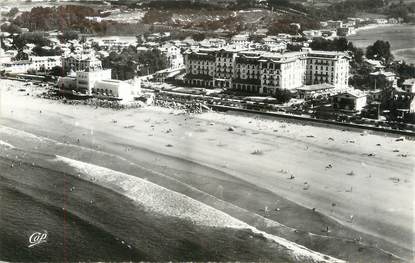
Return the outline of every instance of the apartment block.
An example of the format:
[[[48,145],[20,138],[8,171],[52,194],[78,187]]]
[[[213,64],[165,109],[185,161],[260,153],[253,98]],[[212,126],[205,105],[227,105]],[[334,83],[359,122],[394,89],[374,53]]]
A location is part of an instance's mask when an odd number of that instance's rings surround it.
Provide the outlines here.
[[[313,51],[310,49],[307,50],[307,57],[306,84],[307,85],[326,83],[334,85],[336,87],[348,87],[349,71],[349,63],[350,59],[347,53],[342,52],[326,51]]]
[[[224,88],[238,90],[243,92],[263,94],[275,94],[276,89],[284,89],[293,90],[301,87],[305,85],[311,85],[325,83],[332,85],[337,88],[344,88],[348,86],[349,68],[349,61],[350,59],[346,53],[338,52],[314,51],[310,49],[304,49],[298,52],[289,52],[283,53],[259,51],[250,51],[241,49],[229,48],[227,49],[209,49],[193,51],[189,51],[185,53],[185,60],[186,72],[185,83],[189,85],[206,87],[211,88]]]
[[[63,69],[65,72],[74,71],[81,71],[89,69],[98,69],[102,68],[102,63],[99,59],[92,55],[77,54],[75,55],[71,55],[62,57],[62,65]]]
[[[194,52],[194,51],[185,52],[185,64],[187,77],[185,83],[191,85],[208,87],[231,88],[232,86],[232,81],[234,74],[234,67],[235,59],[240,49],[223,49],[216,48],[212,49],[202,49]]]
[[[32,64],[32,68],[36,70],[37,71],[45,71],[50,70],[54,67],[58,66],[62,66],[62,61],[60,56],[31,56],[30,55],[29,60]]]

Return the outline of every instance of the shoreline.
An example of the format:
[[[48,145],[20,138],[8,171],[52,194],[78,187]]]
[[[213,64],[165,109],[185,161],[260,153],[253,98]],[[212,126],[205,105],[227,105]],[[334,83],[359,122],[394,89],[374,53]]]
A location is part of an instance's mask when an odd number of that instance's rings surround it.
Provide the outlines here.
[[[363,31],[370,30],[378,28],[394,26],[399,25],[408,25],[406,24],[369,24],[364,26],[356,28],[355,30],[355,34],[350,35],[352,36],[355,35],[359,32]]]
[[[366,132],[368,131],[377,132],[381,134],[387,134],[388,136],[395,137],[398,135],[414,137],[415,133],[414,129],[396,129],[380,127],[371,124],[345,123],[332,120],[321,119],[308,117],[308,116],[275,112],[276,111],[268,112],[264,112],[239,108],[235,108],[218,105],[210,105],[210,107],[217,109],[212,111],[214,111],[218,113],[223,112],[230,114],[234,112],[240,112],[241,115],[246,114],[252,114],[253,117],[274,118],[275,120],[284,121],[305,125],[313,125],[323,127],[328,127],[339,130],[348,129],[354,130],[356,132]],[[161,109],[181,111],[180,109],[172,109],[168,107],[143,105],[133,105],[117,108],[107,107],[105,104],[98,107],[113,109],[124,109],[122,110],[133,109],[147,108],[151,107],[155,109]],[[48,90],[38,87],[37,93],[34,93],[37,98],[40,99],[62,103],[62,101],[53,99],[49,97],[45,97],[39,96],[41,92],[45,92]],[[96,108],[98,105],[88,103],[86,104],[81,101],[73,100],[77,103],[67,103],[70,105],[81,105],[81,104]],[[0,78],[0,80],[10,81],[12,82],[17,80],[5,78]]]
[[[395,60],[402,60],[406,62],[404,63],[411,64],[415,64],[415,47],[411,47],[409,48],[405,48],[401,49],[391,50],[391,52],[393,55]],[[399,54],[402,53],[404,54]],[[405,54],[406,53],[408,54]]]
[[[397,56],[396,55],[397,60],[405,60],[408,64],[415,63],[415,57],[414,52],[410,50],[414,47],[412,39],[415,33],[414,29],[414,25],[407,23],[401,24],[387,24],[381,25],[373,24],[363,27],[357,29],[355,34],[345,37],[351,42],[358,48],[366,49],[369,45],[373,45],[375,41],[379,40],[388,41],[390,44],[391,52],[394,54],[402,54]]]
[[[323,243],[325,243],[331,240],[330,242],[333,242],[338,239],[338,241],[345,240],[342,242],[346,242],[346,244],[343,244],[343,249],[346,249],[350,251],[350,253],[354,253],[356,251],[352,248],[356,246],[363,247],[369,251],[371,251],[368,253],[372,253],[374,254],[369,254],[369,259],[371,260],[365,260],[365,262],[386,262],[383,258],[382,254],[386,253],[385,251],[376,249],[373,248],[373,241],[369,241],[369,240],[373,239],[366,236],[366,235],[362,233],[358,234],[353,234],[353,232],[348,234],[346,234],[349,230],[347,230],[347,226],[342,223],[341,222],[340,226],[343,230],[339,231],[341,232],[346,231],[338,237],[339,233],[337,233],[336,226],[337,223],[330,223],[330,228],[332,233],[323,239]],[[258,224],[263,225],[260,222],[264,220],[265,228],[264,230],[264,226],[257,228],[270,234],[276,236],[274,235],[281,236],[276,234],[280,233],[284,233],[283,236],[285,235],[292,236],[292,234],[288,234],[294,230],[294,233],[299,233],[300,235],[306,234],[306,237],[300,237],[302,238],[299,240],[297,237],[295,240],[300,243],[300,250],[301,248],[301,244],[306,245],[308,245],[306,247],[312,246],[311,247],[311,249],[317,250],[317,251],[322,249],[321,247],[314,247],[314,246],[318,245],[313,243],[318,241],[315,239],[323,237],[326,235],[324,233],[320,234],[320,232],[318,229],[316,232],[308,234],[309,236],[307,239],[307,233],[308,232],[304,232],[305,230],[306,229],[301,229],[301,230],[290,227],[288,227],[284,225],[280,225],[279,220],[277,221],[273,221],[277,219],[275,219],[266,214],[264,216],[263,212],[259,212],[258,215],[254,214],[255,216],[251,220],[251,224],[258,225]],[[18,149],[22,149],[22,145],[29,145],[32,143],[27,143],[24,138],[30,138],[30,140],[32,140],[37,141],[43,145],[42,148],[47,146],[43,146],[46,144],[45,138],[40,137],[36,137],[39,135],[33,134],[26,134],[26,132],[21,133],[16,130],[12,129],[15,131],[11,133],[14,134],[18,135],[18,138],[14,138],[19,140],[19,143],[18,141],[12,142],[16,147],[14,148]],[[101,179],[102,172],[98,172],[103,169],[104,169],[108,171],[108,166],[109,164],[111,168],[110,161],[106,160],[108,159],[108,157],[112,159],[114,157],[110,156],[106,157],[102,156],[102,160],[93,166],[97,167],[98,171],[91,171],[93,172],[97,172],[97,174],[98,175],[89,175],[90,179],[92,177],[93,181],[90,183],[95,184],[96,182],[98,186],[102,184],[98,182],[103,179],[105,181],[105,177]],[[227,210],[230,207],[226,208],[226,203],[225,201],[224,206],[220,205],[220,210],[227,209],[225,210],[228,214],[232,210],[237,209],[232,213],[236,212],[239,216],[235,217],[240,219],[245,218],[243,221],[246,222],[247,219],[245,215],[241,218],[242,214],[240,214],[241,212],[239,207],[237,205],[236,207],[231,209],[231,210]],[[80,166],[80,170],[75,170],[74,172],[67,172],[65,173],[71,174],[73,173],[73,176],[76,177],[83,175],[86,171],[86,170],[90,170],[90,168],[87,169],[81,168],[87,165],[88,166],[92,166],[89,164],[85,163]],[[318,221],[323,220],[322,219],[322,216],[324,219],[324,215],[319,213],[311,213],[318,217],[311,221],[307,221],[307,225],[312,225],[319,224]],[[206,197],[201,197],[202,199],[198,201],[202,201],[210,206],[218,208],[217,206],[218,200],[213,199],[211,202],[207,202]],[[65,148],[70,146],[71,149],[73,147],[78,148],[78,146],[74,145],[68,144],[68,142],[64,142],[61,147],[62,149],[62,153],[66,155],[68,155],[67,151]],[[399,257],[396,251],[394,252],[393,252],[389,250],[388,254],[391,253],[391,254],[395,259],[398,262],[405,261],[400,257]],[[349,235],[356,237],[357,236],[363,237],[364,242],[357,242],[354,238],[350,237],[340,237],[344,234]],[[309,213],[311,212],[311,208],[307,208],[302,204],[298,204],[298,208],[304,209]],[[100,150],[97,151],[92,149],[95,147],[91,147],[93,148],[87,151],[90,153],[86,153],[88,156],[93,153],[94,153],[94,155],[100,152]],[[149,178],[148,174],[144,179],[147,181],[153,182],[154,184],[154,179],[152,179],[151,175]],[[107,186],[105,182],[103,186],[109,188],[107,189],[112,189],[112,182],[108,185]],[[113,190],[116,192],[120,192],[119,187],[115,185]],[[323,249],[329,249],[332,245],[325,244],[327,245],[323,245]],[[115,172],[112,173],[119,173],[118,171],[123,171],[127,173],[131,173],[129,172],[129,169],[125,170],[122,169]],[[259,198],[262,202],[269,202],[266,200],[270,198]],[[279,204],[284,208],[281,209],[285,210],[284,205],[284,201],[280,200],[278,201],[283,203]],[[306,240],[310,237],[310,235],[314,237],[310,243]],[[96,138],[100,138],[103,136],[98,133],[95,133]],[[166,185],[168,189],[172,187],[172,182],[171,182]],[[73,134],[72,134],[66,139],[71,139],[69,138],[75,139]],[[289,205],[288,207],[293,210],[296,206]],[[195,196],[190,195],[190,197],[196,199],[194,200],[198,200],[200,198],[195,198]],[[46,166],[47,169],[53,169],[53,165],[49,168],[47,168],[49,165]],[[189,192],[187,190],[185,195],[189,196]],[[4,132],[4,128],[3,127],[0,131],[2,133]],[[137,168],[133,168],[133,171],[137,172]],[[319,223],[323,225],[327,224],[327,222],[325,223],[321,222]],[[210,193],[214,195],[213,196],[209,198],[214,198],[216,194]],[[9,136],[6,136],[6,137],[8,141],[10,140]],[[133,148],[131,149],[135,152],[138,150]],[[134,172],[130,174],[132,175],[137,176]],[[116,184],[120,181],[116,179],[115,184]],[[39,165],[39,160],[35,162],[37,163],[35,164]],[[239,190],[243,190],[244,189],[239,186]],[[201,182],[206,179],[199,178],[201,179]],[[369,261],[374,259],[375,258],[377,259],[374,261]],[[68,152],[73,152],[73,150],[69,150]],[[47,138],[51,138],[48,134]],[[106,165],[104,166],[96,166],[98,165]],[[242,212],[244,214],[248,212],[247,210],[246,212]],[[227,189],[228,188],[224,185],[225,189]],[[382,247],[383,245],[378,244],[378,245]],[[179,189],[174,189],[172,189],[176,191]],[[286,241],[280,240],[284,243]],[[315,255],[318,257],[319,253]],[[88,147],[84,149],[88,149],[90,147]],[[97,164],[101,162],[103,164]],[[78,189],[81,186],[77,186]],[[136,198],[135,195],[131,197],[133,197]],[[317,220],[317,222],[316,222],[312,222],[316,220]],[[126,166],[131,165],[130,163]],[[230,213],[231,216],[233,214],[231,213]],[[319,236],[321,235],[324,235],[320,237]],[[30,127],[26,127],[26,129],[28,128]],[[74,175],[79,174],[76,176]],[[293,220],[292,218],[290,221]],[[164,172],[166,172],[165,169]],[[157,183],[160,184],[160,182]],[[135,189],[135,187],[132,188]],[[223,199],[223,197],[220,198]],[[291,237],[291,238],[289,240],[293,238]],[[63,145],[68,145],[66,146]],[[128,146],[131,147],[133,146]],[[54,160],[53,163],[55,162]],[[174,172],[175,173],[178,171]],[[168,178],[163,178],[166,179]],[[120,179],[123,180],[125,179]],[[180,189],[181,187],[178,188]],[[275,196],[274,199],[275,201]],[[248,218],[250,217],[249,215]],[[249,225],[249,220],[248,223]],[[254,233],[256,232],[255,230]],[[327,240],[324,239],[326,238]],[[358,253],[361,254],[363,253]]]
[[[95,109],[81,105],[67,105],[30,96],[2,88],[2,113],[3,125],[21,126],[30,132],[60,141],[62,145],[52,150],[56,154],[70,154],[77,158],[91,158],[90,154],[85,153],[81,155],[74,149],[66,151],[68,141],[75,141],[78,137],[82,146],[111,153],[157,171],[170,171],[165,176],[217,196],[219,188],[225,195],[242,198],[230,199],[236,206],[248,205],[245,200],[249,195],[240,194],[242,182],[252,184],[245,190],[252,194],[252,187],[283,197],[304,207],[317,207],[318,211],[341,221],[348,228],[360,227],[369,232],[374,232],[384,238],[402,246],[411,246],[405,239],[412,240],[413,230],[408,229],[413,209],[408,194],[413,188],[412,178],[414,145],[413,141],[396,142],[394,138],[368,133],[363,135],[353,131],[343,131],[258,117],[239,116],[211,112],[198,115],[187,115],[177,111],[155,107],[117,111],[101,108]],[[272,213],[272,219],[300,229],[313,228],[316,234],[321,232],[319,220],[306,223],[294,216],[300,209],[281,206],[281,212]],[[267,216],[257,207],[275,209],[275,200],[260,198],[252,198],[252,213]],[[11,145],[19,143],[15,133],[10,133],[4,140]],[[402,158],[393,153],[394,148],[408,154],[409,158]],[[202,164],[212,170],[195,169],[193,163]],[[158,178],[157,184],[170,188],[166,180]],[[401,181],[396,185],[388,177],[399,177]],[[356,218],[352,225],[347,218],[352,214]],[[347,176],[351,166],[354,170],[354,176]],[[100,160],[92,157],[91,163],[99,164]],[[328,162],[334,164],[332,169],[325,168]],[[295,175],[295,180],[288,180],[289,173]],[[376,156],[368,157],[367,152],[375,152]],[[232,180],[231,186],[220,180]],[[235,127],[233,132],[226,131],[229,126]],[[118,170],[126,168],[114,163]],[[396,190],[403,194],[396,197]],[[192,163],[184,164],[185,159]]]

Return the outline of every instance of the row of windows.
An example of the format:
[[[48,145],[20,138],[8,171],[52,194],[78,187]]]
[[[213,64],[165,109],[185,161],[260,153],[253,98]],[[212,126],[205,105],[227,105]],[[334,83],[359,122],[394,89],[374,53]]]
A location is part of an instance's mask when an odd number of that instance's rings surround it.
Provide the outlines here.
[[[252,74],[250,73],[254,74],[257,74],[262,73],[258,70],[252,70],[254,71],[246,70],[243,69],[241,70],[236,71],[236,74],[241,74],[239,73],[246,74]]]
[[[106,94],[113,95],[113,91],[110,89],[111,90],[105,89],[94,89],[94,87],[91,91],[93,92],[91,93]]]
[[[236,89],[243,91],[257,93],[259,92],[259,87],[257,86],[252,85],[238,84],[233,84],[233,88]]]
[[[328,71],[330,68],[330,70],[334,70],[334,67],[330,67],[329,69],[329,66],[324,66],[326,67],[320,66],[320,70],[323,70],[324,69]],[[311,64],[309,67],[310,71],[311,69],[312,71],[313,67]],[[314,69],[318,70],[319,68],[319,66],[315,66]]]
[[[257,80],[258,78],[258,76],[256,75],[247,75],[241,74],[243,75],[237,75],[237,78],[244,79],[248,79]]]
[[[190,61],[189,64],[192,65],[192,64],[199,65],[209,65],[209,64],[213,65],[213,62],[207,61]]]
[[[324,65],[329,65],[334,66],[335,62],[335,61],[319,60],[312,59],[309,61],[313,64]]]
[[[280,84],[280,82],[278,81],[273,81],[267,80],[263,82],[263,84],[268,85],[279,86]]]
[[[260,68],[256,65],[244,64],[236,64],[236,68],[240,68],[245,69],[243,68],[250,69],[258,69]]]

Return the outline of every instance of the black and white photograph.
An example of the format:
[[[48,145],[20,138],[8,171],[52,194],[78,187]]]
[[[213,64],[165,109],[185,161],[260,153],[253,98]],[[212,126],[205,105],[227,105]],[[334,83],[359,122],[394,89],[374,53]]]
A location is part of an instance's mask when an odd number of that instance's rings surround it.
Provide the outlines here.
[[[294,263],[415,263],[415,0],[0,0],[0,262],[261,262]]]

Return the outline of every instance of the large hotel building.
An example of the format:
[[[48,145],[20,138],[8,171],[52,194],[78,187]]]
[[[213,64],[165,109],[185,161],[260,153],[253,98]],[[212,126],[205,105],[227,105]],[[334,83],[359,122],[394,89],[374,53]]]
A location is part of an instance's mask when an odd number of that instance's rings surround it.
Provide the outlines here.
[[[185,83],[191,85],[195,86],[227,88],[246,92],[264,94],[274,94],[277,89],[287,89],[292,90],[306,85],[310,85],[322,83],[327,83],[337,88],[344,88],[348,86],[349,68],[349,56],[343,52],[314,51],[310,49],[304,49],[298,52],[277,53],[273,52],[255,51],[251,51],[232,48],[218,48],[214,49],[200,49],[196,51],[189,51],[185,53],[185,60],[186,72]]]

